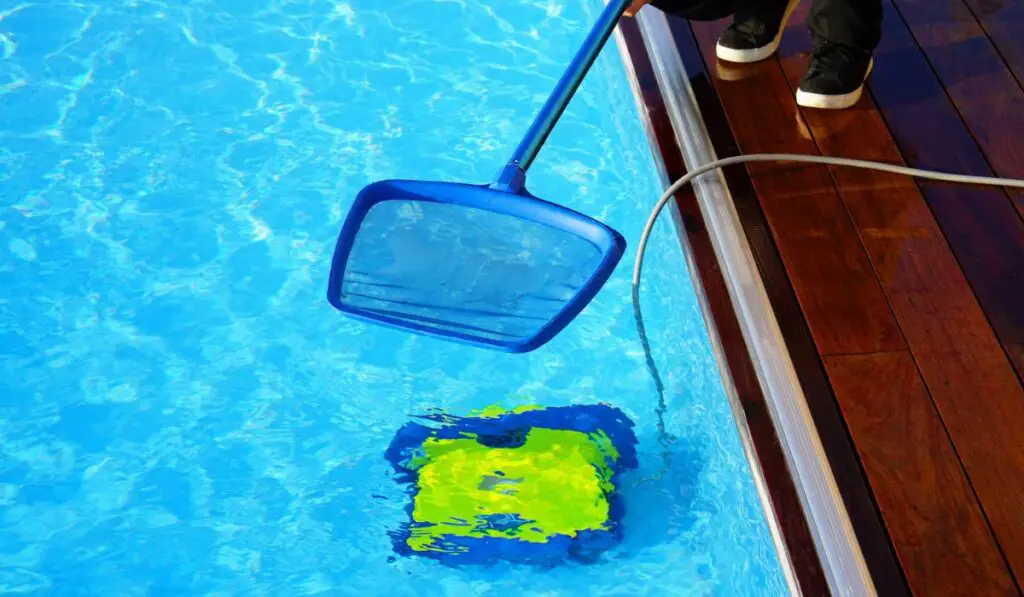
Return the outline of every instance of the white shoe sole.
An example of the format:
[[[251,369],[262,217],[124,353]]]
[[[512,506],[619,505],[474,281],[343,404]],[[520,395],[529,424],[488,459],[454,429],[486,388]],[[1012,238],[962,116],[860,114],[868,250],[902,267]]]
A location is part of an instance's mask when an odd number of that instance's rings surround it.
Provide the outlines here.
[[[778,33],[770,44],[755,49],[743,50],[725,47],[719,42],[716,46],[716,55],[718,59],[728,62],[747,64],[761,61],[770,57],[777,51],[786,28],[789,18],[800,3],[800,0],[790,0],[779,26]]]
[[[799,106],[810,108],[839,110],[849,108],[855,105],[859,100],[863,92],[864,85],[873,68],[873,59],[872,59],[861,85],[855,91],[841,95],[825,95],[808,92],[798,89],[796,95],[796,101]]]

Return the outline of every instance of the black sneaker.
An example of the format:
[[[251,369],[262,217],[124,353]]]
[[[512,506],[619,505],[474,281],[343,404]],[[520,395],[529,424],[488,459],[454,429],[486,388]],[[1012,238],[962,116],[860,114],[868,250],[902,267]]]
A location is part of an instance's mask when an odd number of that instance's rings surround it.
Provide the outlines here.
[[[861,96],[864,84],[873,66],[872,54],[852,47],[828,42],[822,42],[817,44],[812,52],[808,69],[801,81],[797,91],[796,98],[798,105],[811,108],[832,109],[844,109],[855,105]]]
[[[716,55],[720,60],[737,63],[752,63],[766,59],[776,52],[789,18],[792,13],[799,4],[800,0],[790,0],[784,5],[777,0],[773,3],[779,7],[775,10],[742,11],[735,14],[732,24],[721,34],[716,47]]]

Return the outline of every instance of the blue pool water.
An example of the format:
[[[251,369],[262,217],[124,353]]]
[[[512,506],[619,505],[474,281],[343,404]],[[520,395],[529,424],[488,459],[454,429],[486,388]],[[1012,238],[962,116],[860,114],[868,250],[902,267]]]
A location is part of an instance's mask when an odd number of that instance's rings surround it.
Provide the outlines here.
[[[642,298],[654,352],[667,380],[667,429],[674,437],[665,471],[656,428],[656,396],[634,325],[628,292],[632,249],[661,187],[621,59],[610,43],[530,172],[532,192],[597,217],[623,232],[631,247],[611,282],[565,333],[527,356],[488,352],[365,325],[340,316],[324,300],[330,253],[347,206],[358,189],[376,179],[399,177],[486,182],[502,165],[600,9],[599,0],[360,0],[318,1],[3,0],[0,4],[0,428],[0,594],[37,595],[635,595],[773,595],[786,590],[679,245],[666,217],[653,238]],[[640,469],[624,479],[624,540],[597,562],[539,571],[525,566],[447,567],[426,558],[394,557],[388,533],[404,521],[405,496],[383,454],[396,431],[414,415],[437,407],[461,415],[492,404],[585,404],[603,401],[636,421]]]

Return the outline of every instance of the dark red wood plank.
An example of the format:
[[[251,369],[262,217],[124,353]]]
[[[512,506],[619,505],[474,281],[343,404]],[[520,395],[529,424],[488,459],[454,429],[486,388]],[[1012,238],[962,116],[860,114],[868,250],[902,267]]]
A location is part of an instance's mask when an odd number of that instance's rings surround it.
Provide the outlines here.
[[[894,4],[906,23],[995,172],[1002,176],[1024,178],[1024,144],[1018,143],[1024,136],[1024,91],[1014,78],[1008,67],[963,0],[894,0]],[[1024,194],[1013,193],[1017,203],[1024,201]]]
[[[1020,0],[967,0],[967,5],[1004,60],[1019,83],[1024,82],[1024,38],[1021,34],[1024,29],[1024,3]]]
[[[911,357],[907,352],[827,357],[826,366],[882,512],[915,595],[1018,595],[1016,587]]]
[[[1024,577],[1024,519],[1020,496],[1024,494],[1024,392],[1002,347],[993,333],[922,196],[910,179],[885,173],[841,168],[832,171],[841,195],[850,212],[912,352],[985,509],[1019,579]],[[803,115],[822,153],[892,163],[901,163],[900,156],[870,98],[865,96],[855,109],[839,112],[804,110]],[[794,91],[806,66],[806,56],[799,53],[811,44],[802,27],[793,25],[779,56]]]
[[[904,578],[861,467],[805,319],[748,174],[744,168],[727,168],[724,173],[735,206],[779,325],[806,399],[871,574],[877,585],[884,587],[886,596],[909,595]],[[704,59],[697,46],[689,22],[669,17],[669,24],[716,154],[720,157],[736,156],[739,152]],[[809,595],[827,594],[825,587],[816,587]]]
[[[901,334],[826,168],[820,165],[750,165],[748,170],[816,343],[821,354],[843,354],[898,350],[905,348]],[[714,80],[728,119],[739,146],[744,153],[776,152],[817,153],[817,149],[804,131],[786,81],[777,64],[771,61],[749,67],[742,75],[727,81],[718,76]],[[724,23],[693,23],[694,33],[704,56],[713,58],[715,41]]]
[[[773,505],[773,513],[781,528],[789,558],[793,565],[802,594],[809,596],[828,596],[828,586],[802,509],[788,506],[800,502],[787,465],[744,339],[698,203],[691,187],[686,187],[675,196],[681,219],[676,219],[677,229],[688,253],[692,255],[712,318],[710,322],[718,332],[729,371],[735,386]],[[686,167],[638,27],[633,20],[623,20],[619,25],[628,50],[629,59],[641,93],[641,99],[661,161],[669,178],[673,180],[685,174]]]
[[[1024,343],[1019,344],[1011,344],[1007,346],[1008,351],[1011,359],[1014,363],[1017,369],[1019,377],[1024,381]]]
[[[896,10],[887,1],[882,41],[869,83],[871,94],[902,154],[910,165],[940,170],[992,176],[992,171],[931,67]],[[1020,289],[1024,287],[1024,224],[1015,214],[1003,190],[919,182],[920,187],[997,335],[1004,342],[1024,342],[1024,307]],[[971,89],[961,90],[961,94],[985,95],[984,74],[979,70],[978,81],[968,71],[974,68],[970,53],[959,52],[957,58],[962,64],[959,76],[970,83]]]

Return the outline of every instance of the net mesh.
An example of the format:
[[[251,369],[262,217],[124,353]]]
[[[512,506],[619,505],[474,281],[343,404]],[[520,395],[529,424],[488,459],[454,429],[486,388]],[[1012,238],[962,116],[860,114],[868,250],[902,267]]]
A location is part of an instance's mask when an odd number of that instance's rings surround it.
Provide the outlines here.
[[[596,271],[603,256],[601,250],[591,242],[571,232],[513,216],[461,205],[404,199],[378,202],[368,211],[357,232],[342,280],[340,302],[361,310],[440,331],[456,332],[477,338],[509,343],[532,338],[572,300]]]

